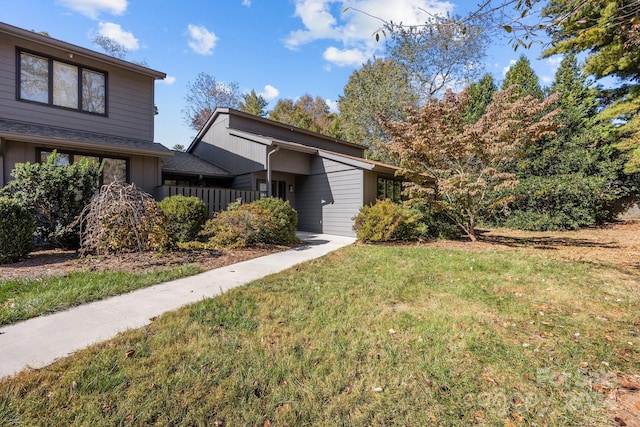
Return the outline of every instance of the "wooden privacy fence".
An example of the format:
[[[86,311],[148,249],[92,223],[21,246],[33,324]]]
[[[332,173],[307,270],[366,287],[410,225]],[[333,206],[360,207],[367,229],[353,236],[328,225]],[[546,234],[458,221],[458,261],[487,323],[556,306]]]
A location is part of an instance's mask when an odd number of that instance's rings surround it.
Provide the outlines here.
[[[243,203],[250,203],[260,198],[260,192],[256,191],[238,190],[222,188],[196,187],[180,186],[161,186],[156,188],[156,197],[158,201],[168,197],[179,194],[188,197],[198,197],[206,204],[209,210],[210,217],[216,212],[225,211],[229,203],[234,202],[238,199],[241,199]]]

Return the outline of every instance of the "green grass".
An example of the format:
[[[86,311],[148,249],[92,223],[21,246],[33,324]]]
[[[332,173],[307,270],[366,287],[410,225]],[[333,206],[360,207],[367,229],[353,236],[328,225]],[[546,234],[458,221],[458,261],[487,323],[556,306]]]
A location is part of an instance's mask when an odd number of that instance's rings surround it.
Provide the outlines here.
[[[202,271],[200,267],[192,265],[184,265],[179,267],[142,273],[132,273],[123,271],[105,272],[75,272],[62,276],[51,276],[35,279],[27,279],[0,281],[0,325],[10,324],[22,320],[67,309],[71,307],[125,293],[137,289],[191,275],[196,274]]]
[[[559,262],[522,252],[466,252],[409,247],[351,246],[317,260],[157,318],[150,326],[119,335],[116,339],[90,348],[39,371],[25,372],[0,383],[0,425],[173,425],[276,426],[394,426],[532,425],[609,425],[602,390],[612,385],[616,372],[630,372],[638,367],[638,275],[583,264]]]

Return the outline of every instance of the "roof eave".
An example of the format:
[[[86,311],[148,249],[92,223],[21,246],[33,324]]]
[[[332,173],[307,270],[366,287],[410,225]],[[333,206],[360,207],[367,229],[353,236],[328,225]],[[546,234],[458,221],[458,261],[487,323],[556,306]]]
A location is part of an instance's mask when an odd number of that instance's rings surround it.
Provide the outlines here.
[[[161,72],[144,66],[123,60],[69,43],[31,31],[26,30],[1,22],[0,23],[0,33],[4,33],[16,37],[50,47],[69,51],[75,55],[84,56],[93,60],[127,69],[153,78],[159,80],[166,78],[166,73]]]
[[[156,157],[171,157],[175,154],[168,149],[164,150],[138,148],[134,147],[123,147],[125,146],[112,147],[99,142],[78,140],[63,138],[55,138],[44,136],[38,136],[7,132],[0,132],[0,138],[15,141],[37,143],[46,146],[51,146],[59,148],[74,149],[83,148],[106,153],[116,151],[127,154],[151,156]]]

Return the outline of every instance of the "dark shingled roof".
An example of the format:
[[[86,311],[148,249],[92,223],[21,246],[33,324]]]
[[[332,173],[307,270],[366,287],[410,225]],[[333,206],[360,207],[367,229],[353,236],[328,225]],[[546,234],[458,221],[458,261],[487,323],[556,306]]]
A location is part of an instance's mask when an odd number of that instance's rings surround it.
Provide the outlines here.
[[[90,148],[104,151],[126,153],[133,153],[161,157],[167,157],[172,155],[171,150],[158,143],[90,132],[29,123],[4,119],[0,119],[0,137],[21,140],[37,139],[48,145],[57,144],[66,148],[73,147],[73,143],[82,144],[77,148]]]
[[[172,173],[195,176],[200,175],[208,177],[233,177],[230,173],[190,153],[177,151],[174,151],[174,157],[162,158],[162,171],[168,173]]]

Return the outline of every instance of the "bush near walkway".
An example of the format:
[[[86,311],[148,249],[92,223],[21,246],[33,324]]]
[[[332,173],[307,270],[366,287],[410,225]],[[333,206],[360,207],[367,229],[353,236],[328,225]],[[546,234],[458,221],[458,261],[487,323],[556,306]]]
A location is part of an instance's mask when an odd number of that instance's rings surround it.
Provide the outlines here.
[[[226,211],[220,212],[212,219],[207,222],[201,234],[207,240],[206,244],[215,247],[243,247],[258,243],[269,244],[289,244],[297,241],[296,232],[298,218],[297,213],[290,205],[288,201],[275,198],[263,198],[249,204],[238,205],[233,203]]]
[[[14,200],[4,197],[0,197],[0,264],[4,263],[13,262],[27,255],[33,249],[33,236],[35,229],[35,223],[31,215],[27,209]]]
[[[152,196],[139,189],[133,184],[124,184],[117,181],[103,186],[99,193],[82,212],[77,221],[81,228],[81,248],[83,252],[102,254],[112,252],[140,252],[152,250],[163,250],[171,248],[171,243],[167,230],[167,219],[158,206]]]
[[[188,197],[181,195],[175,195],[162,200],[157,204],[168,219],[167,230],[171,238],[178,242],[186,242],[196,240],[198,235],[202,229],[209,216],[208,209],[202,200],[197,197]]]
[[[84,159],[70,164],[61,165],[60,154],[54,151],[43,163],[18,163],[10,174],[15,178],[0,190],[0,196],[9,196],[27,208],[33,216],[36,223],[36,236],[55,246],[66,248],[77,248],[79,244],[79,230],[71,225],[77,216],[97,192],[102,171],[102,166],[97,162]]]

